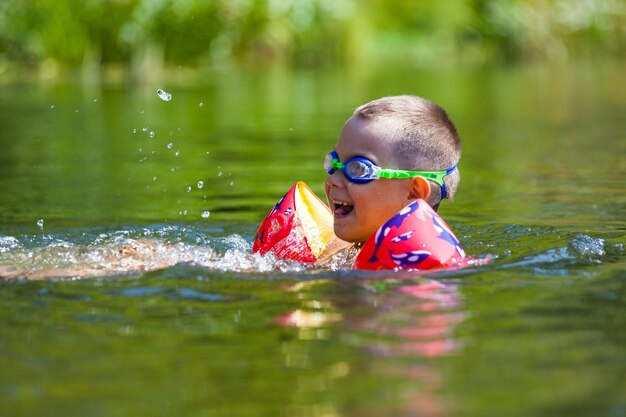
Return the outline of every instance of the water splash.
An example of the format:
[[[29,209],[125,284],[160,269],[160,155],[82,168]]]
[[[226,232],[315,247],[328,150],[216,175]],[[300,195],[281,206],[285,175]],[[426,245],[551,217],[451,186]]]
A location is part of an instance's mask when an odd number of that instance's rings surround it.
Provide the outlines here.
[[[169,101],[172,99],[172,95],[161,89],[158,89],[157,91],[157,95],[164,101]]]
[[[64,235],[55,236],[45,235],[0,236],[0,278],[13,279],[81,278],[126,275],[160,270],[183,264],[215,271],[250,272],[282,271],[287,272],[306,271],[306,267],[296,262],[276,259],[273,255],[262,256],[251,252],[251,242],[236,233],[222,238],[211,236],[204,230],[178,226],[159,226],[149,228],[93,233],[83,231],[73,234],[74,242],[66,240]]]

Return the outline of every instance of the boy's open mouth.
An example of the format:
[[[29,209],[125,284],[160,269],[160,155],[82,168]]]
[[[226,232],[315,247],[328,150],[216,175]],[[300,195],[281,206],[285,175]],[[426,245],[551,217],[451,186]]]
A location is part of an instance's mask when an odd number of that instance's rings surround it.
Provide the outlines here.
[[[354,206],[345,202],[340,201],[336,200],[332,200],[332,209],[335,216],[336,217],[342,217],[347,215],[353,211],[354,207]]]

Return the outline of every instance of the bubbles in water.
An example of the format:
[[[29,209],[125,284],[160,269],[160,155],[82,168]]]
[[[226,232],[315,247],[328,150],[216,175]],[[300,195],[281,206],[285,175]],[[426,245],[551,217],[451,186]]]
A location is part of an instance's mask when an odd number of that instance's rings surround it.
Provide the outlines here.
[[[203,181],[199,181],[197,184],[197,187],[200,189],[202,189],[204,185]]]
[[[577,234],[574,238],[569,241],[570,248],[574,250],[574,252],[582,256],[603,256],[606,254],[605,247],[605,243],[604,239],[599,238],[595,238],[582,234]]]
[[[204,218],[208,218],[210,215],[210,211],[208,210],[206,210],[201,212],[201,217]]]
[[[168,143],[167,146],[168,149],[172,149],[173,145],[173,143]]]
[[[171,94],[164,91],[165,90],[159,89],[157,90],[157,94],[162,100],[166,101],[170,101],[172,98]]]
[[[155,134],[154,130],[153,132],[152,130],[149,134],[150,139],[151,138],[154,138]]]

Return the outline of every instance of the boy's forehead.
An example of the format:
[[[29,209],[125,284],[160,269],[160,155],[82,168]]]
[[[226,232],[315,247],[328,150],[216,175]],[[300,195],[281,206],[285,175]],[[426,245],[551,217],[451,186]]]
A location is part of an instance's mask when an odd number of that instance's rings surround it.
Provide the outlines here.
[[[358,116],[354,116],[345,123],[341,133],[340,141],[348,142],[352,145],[375,145],[382,144],[389,145],[395,136],[396,125],[386,120],[369,120]]]
[[[342,130],[336,149],[341,158],[348,158],[354,156],[361,156],[376,160],[380,162],[391,162],[392,153],[395,134],[395,126],[388,121],[370,120],[362,118],[357,115],[347,121]]]

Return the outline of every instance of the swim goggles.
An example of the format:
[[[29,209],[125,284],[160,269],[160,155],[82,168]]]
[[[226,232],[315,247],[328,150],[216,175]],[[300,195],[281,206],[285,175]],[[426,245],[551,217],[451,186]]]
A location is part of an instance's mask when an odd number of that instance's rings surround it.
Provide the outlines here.
[[[333,174],[337,169],[341,170],[349,181],[360,184],[367,183],[377,179],[396,179],[411,178],[417,176],[421,176],[430,180],[438,184],[442,190],[442,198],[446,198],[447,194],[445,184],[443,178],[452,172],[457,168],[457,164],[447,170],[437,171],[418,171],[387,169],[381,168],[371,161],[365,158],[356,156],[349,159],[345,163],[340,162],[338,155],[334,150],[325,156],[324,167],[329,175]]]

